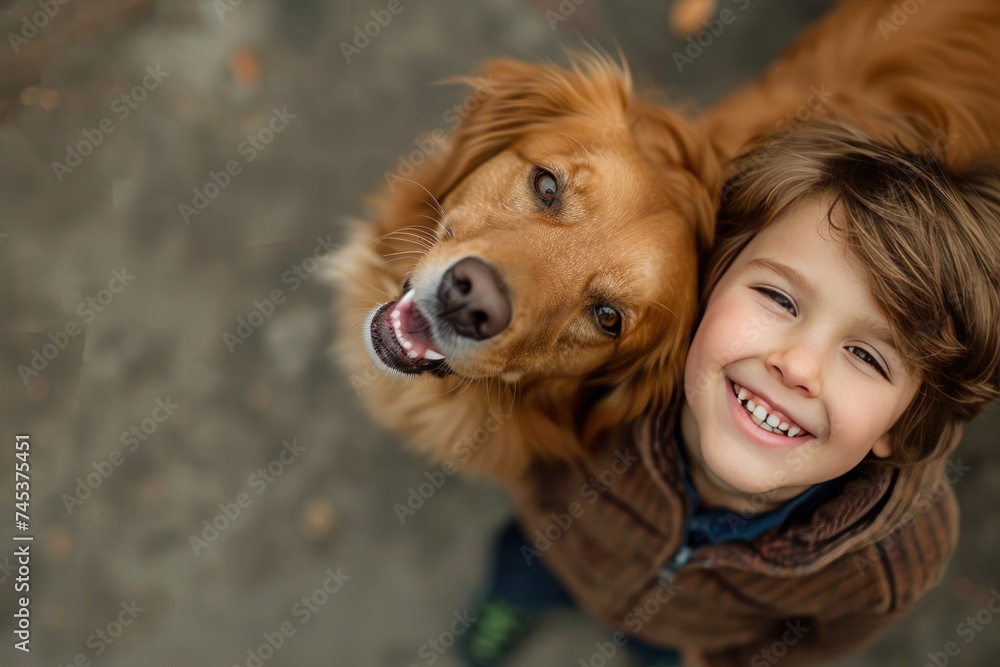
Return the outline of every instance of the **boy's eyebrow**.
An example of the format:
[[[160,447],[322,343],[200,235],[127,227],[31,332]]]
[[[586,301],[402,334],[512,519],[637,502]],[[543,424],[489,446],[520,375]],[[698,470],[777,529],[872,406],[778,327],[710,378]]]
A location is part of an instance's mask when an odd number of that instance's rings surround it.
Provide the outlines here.
[[[812,284],[797,270],[785,264],[765,258],[753,258],[748,265],[771,271],[783,277],[798,288],[804,291],[812,297],[816,297],[816,291]],[[872,318],[866,317],[859,320],[859,325],[882,342],[895,349],[893,333],[887,326]]]
[[[864,318],[859,321],[860,326],[869,332],[875,337],[895,351],[895,347],[894,338],[891,330],[880,322],[869,318]]]
[[[816,297],[816,291],[812,284],[799,272],[790,266],[779,262],[764,258],[754,258],[748,264],[749,266],[762,268],[775,273],[783,277],[798,288],[804,291],[812,297]]]

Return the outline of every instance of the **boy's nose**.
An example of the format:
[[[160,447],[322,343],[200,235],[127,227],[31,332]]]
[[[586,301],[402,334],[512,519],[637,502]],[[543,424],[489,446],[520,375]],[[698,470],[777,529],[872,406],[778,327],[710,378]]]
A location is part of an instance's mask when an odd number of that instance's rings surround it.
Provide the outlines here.
[[[806,396],[813,397],[818,396],[822,389],[822,379],[820,355],[802,345],[794,345],[774,352],[768,357],[767,364],[770,371],[787,386],[800,390]]]

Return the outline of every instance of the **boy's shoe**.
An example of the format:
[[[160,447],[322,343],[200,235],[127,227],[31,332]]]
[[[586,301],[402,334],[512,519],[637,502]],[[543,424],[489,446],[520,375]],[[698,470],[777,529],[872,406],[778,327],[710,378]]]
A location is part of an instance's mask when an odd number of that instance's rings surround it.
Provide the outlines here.
[[[488,600],[477,609],[476,620],[460,638],[459,645],[460,651],[467,664],[471,667],[495,667],[501,665],[514,648],[518,645],[533,625],[534,613],[524,611],[498,600]]]

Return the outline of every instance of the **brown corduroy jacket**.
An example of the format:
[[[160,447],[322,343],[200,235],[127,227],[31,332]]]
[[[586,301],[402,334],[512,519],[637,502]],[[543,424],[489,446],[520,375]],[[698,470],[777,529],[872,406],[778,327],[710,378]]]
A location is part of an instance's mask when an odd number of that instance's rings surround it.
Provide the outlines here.
[[[806,517],[779,527],[750,542],[728,541],[695,548],[684,566],[668,568],[683,541],[689,501],[685,493],[673,416],[662,415],[610,434],[605,448],[587,462],[539,465],[515,495],[522,528],[533,548],[524,550],[526,561],[541,558],[583,609],[626,634],[658,646],[701,648],[711,666],[755,667],[813,665],[859,650],[905,613],[938,583],[957,543],[958,507],[950,484],[961,474],[960,464],[943,461],[894,470],[866,461],[847,474],[842,490]]]

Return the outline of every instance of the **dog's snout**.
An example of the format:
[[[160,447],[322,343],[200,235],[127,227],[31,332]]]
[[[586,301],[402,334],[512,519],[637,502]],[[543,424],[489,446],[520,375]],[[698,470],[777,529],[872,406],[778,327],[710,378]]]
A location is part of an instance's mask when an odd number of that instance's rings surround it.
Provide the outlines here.
[[[442,309],[441,317],[450,324],[460,336],[477,340],[484,340],[499,334],[509,325],[511,317],[511,305],[502,280],[493,268],[477,258],[467,257],[454,264],[443,276],[438,289],[438,296]]]

